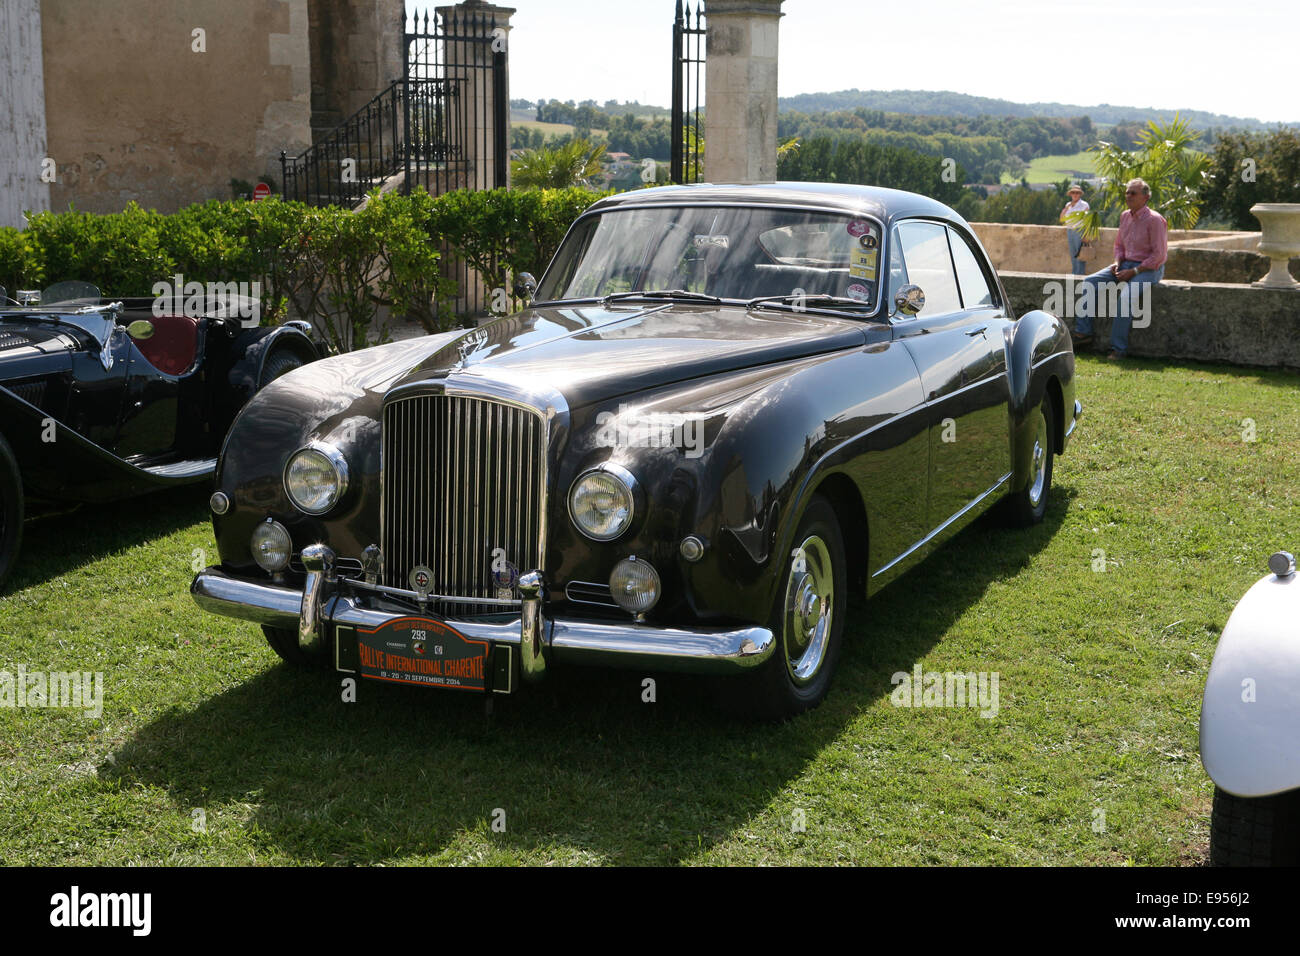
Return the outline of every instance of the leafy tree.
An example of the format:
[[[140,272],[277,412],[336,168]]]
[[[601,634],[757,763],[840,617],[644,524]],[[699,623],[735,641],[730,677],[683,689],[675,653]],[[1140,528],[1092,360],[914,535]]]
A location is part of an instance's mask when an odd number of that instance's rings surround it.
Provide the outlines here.
[[[1096,154],[1096,169],[1106,179],[1088,212],[1071,214],[1067,219],[1067,225],[1077,225],[1088,240],[1097,238],[1104,213],[1125,208],[1124,186],[1132,178],[1142,178],[1151,189],[1150,207],[1165,217],[1171,229],[1194,229],[1200,214],[1200,193],[1208,184],[1209,156],[1192,149],[1200,134],[1177,116],[1166,125],[1151,121],[1138,138],[1136,152],[1131,152],[1104,140],[1090,151]]]
[[[801,143],[797,151],[791,150],[778,159],[778,178],[786,180],[867,184],[917,192],[950,204],[955,203],[961,196],[966,171],[959,165],[947,176],[949,168],[940,157],[929,156],[910,150],[874,144],[861,139],[815,137]]]
[[[1260,227],[1258,221],[1249,211],[1252,205],[1263,202],[1300,203],[1300,131],[1285,127],[1269,133],[1244,133],[1221,135],[1215,144],[1210,163],[1210,183],[1204,193],[1206,215],[1237,229],[1254,231]]]
[[[527,150],[511,163],[512,178],[515,185],[523,188],[564,188],[586,184],[602,171],[600,160],[607,148],[604,143],[594,145],[586,139],[575,139],[562,146]]]

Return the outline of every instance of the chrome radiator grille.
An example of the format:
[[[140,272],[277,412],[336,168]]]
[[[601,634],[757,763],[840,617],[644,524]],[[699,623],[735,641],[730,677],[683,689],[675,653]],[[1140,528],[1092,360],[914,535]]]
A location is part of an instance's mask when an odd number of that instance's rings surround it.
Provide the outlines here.
[[[392,402],[384,409],[382,461],[383,509],[381,548],[384,555],[384,584],[409,590],[411,569],[422,564],[432,569],[431,594],[468,598],[497,598],[500,584],[493,577],[494,557],[499,568],[504,560],[521,573],[541,567],[545,471],[545,428],[541,417],[531,410],[491,399],[440,394],[417,396]],[[470,617],[510,610],[486,604],[453,602],[430,602],[434,611],[448,617]],[[512,586],[510,598],[519,596]]]

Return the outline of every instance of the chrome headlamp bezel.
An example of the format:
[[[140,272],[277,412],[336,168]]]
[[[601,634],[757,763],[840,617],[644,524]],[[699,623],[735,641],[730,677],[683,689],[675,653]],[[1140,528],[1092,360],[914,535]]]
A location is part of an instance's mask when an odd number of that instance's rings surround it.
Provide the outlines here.
[[[631,528],[640,509],[642,496],[641,487],[633,474],[625,468],[612,462],[607,462],[585,470],[576,477],[571,485],[566,498],[570,520],[576,529],[587,538],[600,542],[611,542],[621,537]],[[574,506],[574,499],[582,483],[596,473],[614,477],[624,490],[627,507],[627,514],[615,531],[601,535],[592,532],[579,521]]]
[[[346,458],[338,448],[325,442],[311,442],[292,453],[286,461],[282,474],[282,485],[288,498],[294,507],[306,514],[317,516],[325,514],[337,507],[347,493],[349,482],[349,470]],[[290,473],[295,463],[305,454],[318,455],[332,469],[335,479],[335,489],[323,506],[313,507],[304,504],[294,492],[290,479]]]

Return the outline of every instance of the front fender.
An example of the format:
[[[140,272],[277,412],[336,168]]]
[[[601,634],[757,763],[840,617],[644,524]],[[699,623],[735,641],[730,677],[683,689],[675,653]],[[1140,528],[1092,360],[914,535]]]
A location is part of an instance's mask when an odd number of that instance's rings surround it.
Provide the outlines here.
[[[1283,577],[1271,574],[1258,581],[1237,604],[1218,642],[1205,688],[1200,725],[1200,751],[1205,770],[1221,789],[1244,798],[1266,796],[1300,787],[1300,637],[1295,624],[1300,615],[1300,577],[1294,574]]]
[[[1035,310],[1027,313],[1007,329],[1007,360],[1013,467],[1012,490],[1022,490],[1030,479],[1036,421],[1033,414],[1044,400],[1052,401],[1056,415],[1055,435],[1050,436],[1057,454],[1064,454],[1075,413],[1075,359],[1068,328],[1059,318],[1044,311]]]
[[[308,323],[294,320],[270,329],[262,328],[245,331],[238,336],[232,348],[232,360],[228,381],[245,402],[257,390],[267,359],[277,348],[288,348],[308,363],[320,359],[321,353],[309,335],[311,327]]]

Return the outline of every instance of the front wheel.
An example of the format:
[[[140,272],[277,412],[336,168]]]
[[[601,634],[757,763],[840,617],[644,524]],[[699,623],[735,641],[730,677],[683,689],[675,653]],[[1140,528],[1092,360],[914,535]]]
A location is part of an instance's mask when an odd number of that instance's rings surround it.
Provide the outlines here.
[[[1300,790],[1264,797],[1247,798],[1234,795],[1215,787],[1211,820],[1210,861],[1211,866],[1300,866]]]
[[[1016,492],[1008,499],[1007,512],[1010,521],[1014,526],[1027,527],[1041,522],[1046,513],[1050,495],[1054,463],[1055,412],[1050,396],[1045,395],[1040,405],[1033,414],[1033,442],[1031,450],[1030,471],[1029,478],[1024,488]]]
[[[799,522],[791,553],[785,557],[781,583],[769,622],[777,640],[772,656],[755,675],[734,679],[738,691],[743,688],[735,705],[746,715],[778,720],[793,716],[819,705],[827,693],[840,654],[847,602],[847,564],[841,531],[834,509],[824,497],[814,496]]]
[[[314,654],[303,651],[299,644],[299,636],[297,630],[263,625],[262,629],[269,645],[276,654],[287,663],[295,667],[305,669],[324,669],[328,664],[330,659],[324,654]]]
[[[22,481],[16,458],[4,437],[0,435],[0,592],[4,591],[4,583],[16,560],[21,546],[24,516],[24,499]]]

